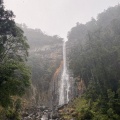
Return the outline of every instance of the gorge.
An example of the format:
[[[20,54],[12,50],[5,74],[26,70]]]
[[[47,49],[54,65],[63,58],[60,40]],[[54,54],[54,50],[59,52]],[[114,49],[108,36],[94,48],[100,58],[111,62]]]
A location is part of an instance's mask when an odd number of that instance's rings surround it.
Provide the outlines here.
[[[4,7],[1,1],[0,6],[0,22],[0,65],[0,120],[120,120],[120,5],[113,7],[109,8],[102,13],[98,14],[98,18],[96,19],[92,18],[88,23],[82,24],[78,22],[68,33],[67,36],[68,41],[66,43],[60,36],[56,35],[52,36],[48,35],[44,32],[39,29],[35,29],[29,28],[24,24],[16,24],[14,21],[14,15],[12,11],[4,10]]]

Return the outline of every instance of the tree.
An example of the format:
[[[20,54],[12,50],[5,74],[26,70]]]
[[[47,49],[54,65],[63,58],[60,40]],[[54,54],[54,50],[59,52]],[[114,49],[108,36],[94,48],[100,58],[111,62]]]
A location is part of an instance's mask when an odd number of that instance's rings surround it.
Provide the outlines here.
[[[72,28],[68,35],[68,45],[70,52],[70,54],[68,54],[70,63],[70,67],[73,71],[73,72],[76,77],[79,76],[83,79],[85,84],[87,88],[84,98],[91,102],[91,104],[94,106],[90,108],[93,112],[97,112],[98,116],[103,114],[106,118],[111,119],[111,115],[112,115],[114,119],[119,119],[119,112],[120,100],[119,96],[120,90],[119,82],[120,78],[120,6],[118,5],[119,6],[112,7],[102,13],[98,15],[98,19],[97,20],[93,19],[91,21],[86,23],[85,25],[78,25]],[[84,26],[86,32],[84,31],[83,26]],[[95,111],[94,107],[98,109]],[[85,37],[80,37],[83,36]]]
[[[13,18],[15,17],[12,11],[5,10],[3,3],[3,2],[0,1],[0,105],[4,106],[2,107],[7,107],[11,105],[12,101],[12,96],[16,95],[18,96],[22,96],[25,92],[26,86],[27,88],[30,84],[29,79],[30,73],[28,68],[26,67],[25,62],[27,60],[28,52],[29,45],[27,43],[26,38],[24,35],[22,30],[18,27],[16,25]]]

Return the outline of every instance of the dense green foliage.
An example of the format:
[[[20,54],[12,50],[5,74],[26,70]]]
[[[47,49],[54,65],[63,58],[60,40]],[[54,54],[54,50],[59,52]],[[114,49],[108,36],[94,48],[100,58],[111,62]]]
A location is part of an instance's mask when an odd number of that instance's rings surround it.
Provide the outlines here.
[[[84,81],[87,88],[84,97],[88,102],[89,104],[87,108],[83,107],[83,110],[80,111],[81,115],[78,119],[85,120],[83,119],[104,120],[119,120],[120,118],[120,114],[119,116],[120,110],[120,57],[120,6],[118,5],[119,6],[112,7],[104,11],[103,13],[99,14],[97,20],[93,19],[89,22],[85,24],[81,24],[77,23],[77,25],[71,29],[71,30],[68,34],[68,45],[71,51],[69,55],[70,65],[70,67],[73,71],[75,76],[80,76]],[[85,118],[88,114],[89,118]],[[81,116],[83,115],[83,112],[85,116]]]
[[[27,43],[25,36],[23,35],[23,31],[18,27],[16,25],[13,18],[14,18],[14,15],[12,11],[5,10],[2,2],[0,2],[0,106],[4,107],[5,108],[12,108],[14,103],[13,100],[14,102],[13,96],[22,96],[25,92],[26,86],[27,88],[30,84],[29,79],[30,73],[28,69],[25,64],[25,62],[27,59],[28,54],[27,49],[28,51],[29,46]]]

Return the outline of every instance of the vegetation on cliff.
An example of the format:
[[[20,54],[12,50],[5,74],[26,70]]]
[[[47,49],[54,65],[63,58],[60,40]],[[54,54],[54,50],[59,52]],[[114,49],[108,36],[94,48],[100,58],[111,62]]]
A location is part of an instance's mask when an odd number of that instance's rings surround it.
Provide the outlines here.
[[[95,120],[119,120],[120,118],[120,114],[119,116],[120,110],[120,58],[120,5],[116,5],[118,6],[108,8],[108,9],[98,15],[97,20],[93,19],[85,24],[83,24],[77,23],[77,25],[71,29],[71,30],[68,34],[68,45],[70,52],[70,54],[68,55],[70,63],[70,69],[72,69],[74,74],[74,76],[80,76],[84,82],[87,88],[84,95],[83,96],[78,103],[83,101],[83,98],[85,102],[86,101],[82,106],[77,105],[78,113],[80,114],[76,118],[80,120],[90,119]]]
[[[41,29],[35,29],[29,28],[24,24],[16,24],[21,27],[25,34],[28,40],[29,46],[30,44],[29,56],[27,64],[29,65],[31,69],[32,77],[31,79],[32,83],[31,90],[28,91],[25,97],[31,103],[28,105],[41,105],[43,104],[48,106],[51,100],[51,88],[53,88],[52,85],[52,79],[55,72],[60,65],[62,58],[62,41],[63,39],[56,35],[52,36],[48,35],[40,30]]]

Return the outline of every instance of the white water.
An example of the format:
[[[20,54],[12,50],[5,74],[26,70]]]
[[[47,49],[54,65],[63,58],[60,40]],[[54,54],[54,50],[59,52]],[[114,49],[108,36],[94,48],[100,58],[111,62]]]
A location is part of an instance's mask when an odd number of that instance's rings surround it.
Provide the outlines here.
[[[63,72],[61,78],[59,90],[59,105],[62,105],[69,102],[69,93],[70,85],[68,72],[66,64],[66,43],[64,40],[63,47]]]

